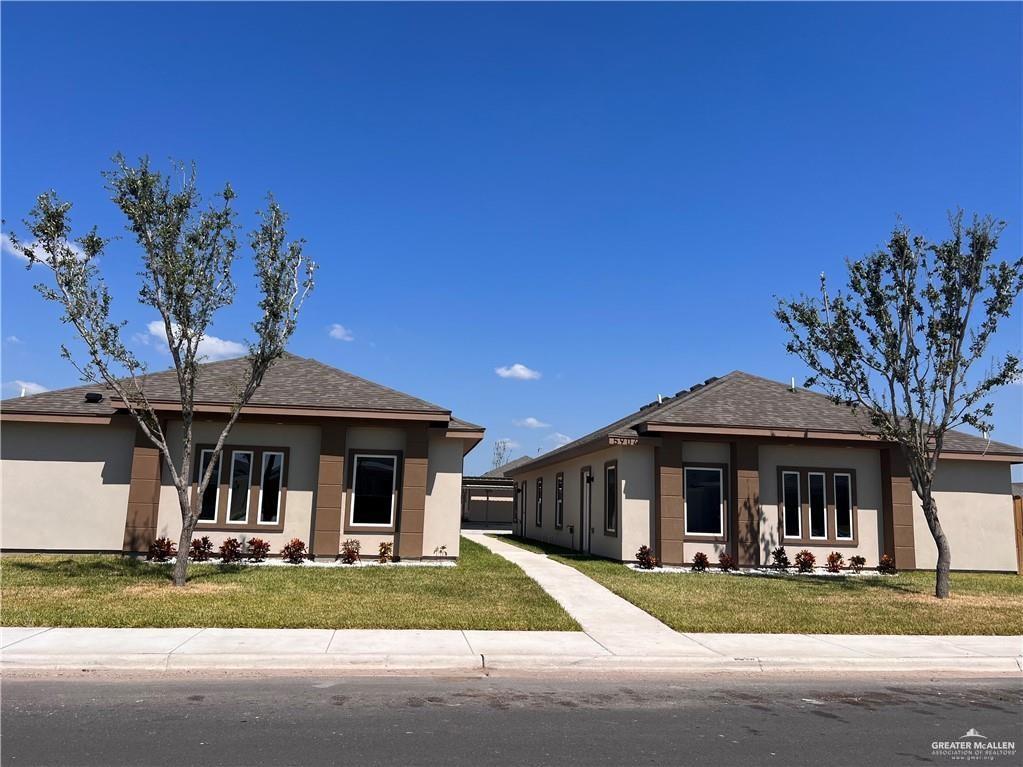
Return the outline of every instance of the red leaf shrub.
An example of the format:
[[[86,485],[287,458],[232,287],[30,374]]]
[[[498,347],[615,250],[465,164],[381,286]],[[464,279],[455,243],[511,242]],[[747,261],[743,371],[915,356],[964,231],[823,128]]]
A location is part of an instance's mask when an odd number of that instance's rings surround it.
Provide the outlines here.
[[[347,539],[342,542],[340,552],[338,557],[343,564],[353,564],[360,560],[360,555],[361,543],[356,539]]]
[[[892,575],[898,573],[894,558],[887,554],[884,554],[880,559],[877,569],[879,573]]]
[[[719,563],[720,569],[724,572],[728,572],[736,569],[736,559],[726,552],[721,552],[719,555]]]
[[[840,552],[832,551],[827,558],[825,568],[828,573],[839,573],[844,565],[844,557]]]
[[[209,536],[204,536],[192,540],[190,546],[189,557],[192,561],[201,562],[207,561],[212,557],[213,545]]]
[[[150,545],[147,559],[159,562],[165,562],[176,555],[176,544],[167,537],[159,537]]]
[[[248,554],[250,561],[256,562],[260,562],[265,560],[270,550],[270,543],[260,538],[252,538],[247,541]]]
[[[704,572],[707,568],[709,564],[709,560],[706,554],[702,552],[697,552],[694,556],[692,562],[692,570],[699,572]]]
[[[784,547],[780,547],[773,550],[771,555],[773,562],[772,566],[777,569],[784,571],[787,571],[791,564]]]
[[[281,554],[283,560],[292,564],[300,564],[307,556],[306,544],[300,538],[294,538],[282,547]]]
[[[393,560],[393,542],[387,541],[383,541],[379,544],[378,551],[378,559],[379,563],[384,564]]]
[[[638,551],[636,557],[639,568],[648,570],[653,569],[657,566],[657,561],[652,549],[646,545],[642,545]]]
[[[815,556],[808,550],[804,549],[797,553],[795,560],[795,564],[799,573],[807,573],[812,572],[815,566]]]
[[[852,570],[856,573],[860,573],[867,562],[864,556],[858,555],[852,555],[849,560],[849,564]]]
[[[243,548],[241,542],[236,538],[231,537],[225,540],[219,548],[219,552],[222,563],[232,563],[240,561],[243,555]]]

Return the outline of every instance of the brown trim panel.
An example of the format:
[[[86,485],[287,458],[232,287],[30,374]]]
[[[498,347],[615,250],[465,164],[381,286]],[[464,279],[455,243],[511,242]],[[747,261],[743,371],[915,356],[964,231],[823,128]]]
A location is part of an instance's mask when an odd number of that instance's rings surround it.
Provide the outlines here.
[[[676,565],[684,563],[684,525],[682,495],[682,462],[683,441],[674,437],[666,437],[661,446],[654,448],[655,464],[655,496],[657,507],[655,518],[655,535],[657,555],[662,564]]]
[[[155,539],[158,520],[162,469],[160,452],[143,433],[137,427],[133,451],[129,491],[122,551],[126,553],[147,553],[150,545]]]
[[[428,474],[429,435],[426,426],[418,427],[407,427],[406,448],[402,471],[401,491],[396,550],[398,555],[403,558],[422,558],[425,521],[425,504]]]
[[[894,558],[898,569],[916,569],[912,495],[913,491],[906,463],[899,449],[890,448],[881,451],[882,503],[882,511],[884,534],[884,552]]]
[[[347,423],[324,423],[322,427],[312,537],[310,549],[314,556],[335,557],[340,549],[340,536],[343,525],[343,510]]]

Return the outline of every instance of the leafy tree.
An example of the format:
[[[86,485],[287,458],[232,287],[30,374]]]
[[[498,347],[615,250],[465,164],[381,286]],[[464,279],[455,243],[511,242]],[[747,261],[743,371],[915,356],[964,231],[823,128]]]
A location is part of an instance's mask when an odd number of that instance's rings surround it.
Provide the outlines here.
[[[151,169],[146,157],[133,167],[119,154],[111,171],[104,173],[113,200],[127,218],[127,227],[141,248],[139,302],[159,313],[177,376],[183,427],[180,460],[175,464],[166,432],[145,392],[146,366],[126,346],[121,335],[126,322],[111,319],[111,295],[96,263],[110,241],[93,230],[73,241],[70,214],[72,206],[50,191],[39,196],[25,223],[32,237],[27,243],[11,237],[14,247],[28,259],[28,268],[38,265],[49,268],[53,283],[36,285],[43,297],[63,307],[63,320],[74,328],[86,351],[80,360],[64,345],[61,354],[77,368],[85,381],[107,385],[124,404],[148,439],[159,449],[177,493],[182,523],[173,582],[180,586],[186,583],[189,546],[202,504],[191,504],[194,403],[201,344],[218,310],[232,303],[237,289],[231,275],[238,245],[233,189],[227,184],[210,205],[204,206],[197,187],[195,168],[176,167],[182,178],[181,191],[173,191],[169,177]],[[214,456],[198,481],[198,498],[202,498],[230,431],[272,364],[281,357],[295,328],[301,306],[313,287],[315,264],[303,255],[304,240],[287,242],[286,216],[271,195],[250,238],[261,297],[261,316],[253,325],[256,339],[249,344],[247,372],[238,382],[232,405],[214,449]]]
[[[804,361],[812,372],[805,386],[820,385],[834,401],[865,412],[881,439],[896,443],[907,461],[911,481],[937,548],[936,597],[949,596],[950,545],[941,523],[933,488],[947,431],[966,424],[986,433],[992,429],[993,406],[988,397],[994,389],[1021,378],[1020,360],[1012,353],[993,361],[981,373],[979,364],[1001,320],[1009,317],[1014,301],[1023,288],[1023,259],[1011,262],[993,260],[1005,222],[975,216],[965,227],[962,210],[949,216],[951,236],[942,242],[931,242],[901,226],[895,229],[886,248],[848,263],[848,292],[829,296],[825,275],[821,275],[820,297],[780,300],[775,314],[790,335],[786,349]]]

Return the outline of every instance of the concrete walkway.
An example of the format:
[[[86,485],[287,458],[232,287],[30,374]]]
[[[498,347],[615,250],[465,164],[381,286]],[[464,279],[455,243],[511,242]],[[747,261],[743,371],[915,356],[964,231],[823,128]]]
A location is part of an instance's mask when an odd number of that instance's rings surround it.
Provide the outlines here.
[[[556,562],[544,555],[535,553],[478,532],[463,533],[472,540],[517,565],[563,607],[581,626],[584,632],[614,655],[636,657],[710,657],[717,653],[688,636],[676,632],[649,614],[594,581],[573,567]]]

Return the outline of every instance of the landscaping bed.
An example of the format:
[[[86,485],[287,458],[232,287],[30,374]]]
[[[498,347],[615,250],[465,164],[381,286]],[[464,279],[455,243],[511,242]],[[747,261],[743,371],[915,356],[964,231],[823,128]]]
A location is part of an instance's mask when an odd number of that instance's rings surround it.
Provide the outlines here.
[[[564,548],[503,536],[496,537],[574,567],[679,632],[984,635],[1023,635],[1023,577],[1012,574],[952,572],[951,579],[952,597],[941,601],[933,597],[934,572],[918,571],[886,575],[864,572],[858,575],[757,573],[664,573],[654,577],[614,561],[583,555]]]
[[[7,626],[117,627],[197,627],[532,630],[579,630],[579,626],[558,604],[516,566],[463,537],[460,557],[455,567],[323,567],[190,564],[188,585],[177,589],[170,584],[171,567],[113,555],[11,555],[0,558],[0,624]]]

